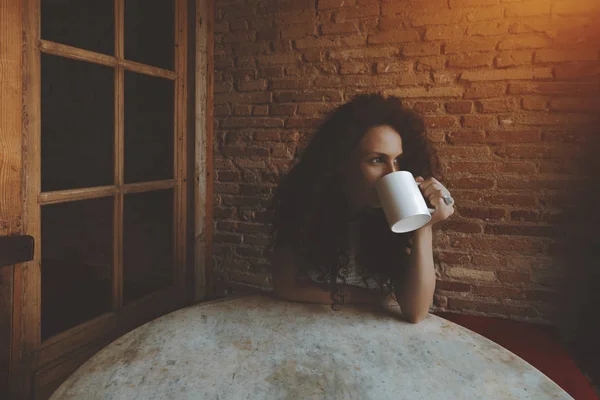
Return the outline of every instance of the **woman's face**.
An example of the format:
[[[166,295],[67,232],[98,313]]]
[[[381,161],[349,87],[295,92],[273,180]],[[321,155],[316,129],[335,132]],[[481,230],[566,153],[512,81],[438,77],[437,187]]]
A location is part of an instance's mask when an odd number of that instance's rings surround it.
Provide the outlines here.
[[[346,178],[346,191],[351,211],[356,211],[365,206],[380,207],[379,201],[375,187],[376,181],[385,175],[399,170],[399,163],[404,153],[400,134],[389,125],[383,125],[370,128],[360,141],[350,160]]]

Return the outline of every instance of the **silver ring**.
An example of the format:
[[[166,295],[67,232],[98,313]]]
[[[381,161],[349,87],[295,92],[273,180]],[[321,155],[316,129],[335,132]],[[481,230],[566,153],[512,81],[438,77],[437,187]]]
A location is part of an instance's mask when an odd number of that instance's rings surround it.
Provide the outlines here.
[[[448,205],[452,205],[454,203],[454,199],[449,195],[443,195],[442,198],[445,204]]]

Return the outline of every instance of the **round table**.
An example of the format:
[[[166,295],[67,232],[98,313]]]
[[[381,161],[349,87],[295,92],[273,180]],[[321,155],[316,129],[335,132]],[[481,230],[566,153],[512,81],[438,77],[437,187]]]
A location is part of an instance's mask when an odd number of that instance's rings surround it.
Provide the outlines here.
[[[406,323],[398,317],[399,309],[377,310],[347,306],[336,312],[328,306],[284,302],[265,296],[245,296],[204,303],[179,310],[150,322],[126,334],[103,349],[84,364],[60,386],[50,399],[144,399],[377,399],[521,399],[571,399],[569,395],[547,377],[519,357],[491,341],[465,328],[433,315],[416,324]]]

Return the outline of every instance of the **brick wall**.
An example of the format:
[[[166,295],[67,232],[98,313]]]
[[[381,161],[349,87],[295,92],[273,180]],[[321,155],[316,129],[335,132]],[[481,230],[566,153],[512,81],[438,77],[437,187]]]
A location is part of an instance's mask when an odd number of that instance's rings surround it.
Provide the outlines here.
[[[574,204],[592,203],[586,191],[590,184],[594,122],[600,109],[600,27],[600,0],[330,0],[216,0],[215,36],[215,213],[214,255],[217,278],[267,290],[270,284],[268,254],[264,251],[269,242],[266,208],[279,178],[286,172],[326,112],[348,100],[357,93],[374,91],[402,96],[410,106],[424,115],[429,134],[443,164],[443,179],[457,200],[457,213],[435,233],[437,280],[436,308],[544,321],[553,319],[570,293],[567,289],[584,283],[589,270],[582,243],[589,219]]]

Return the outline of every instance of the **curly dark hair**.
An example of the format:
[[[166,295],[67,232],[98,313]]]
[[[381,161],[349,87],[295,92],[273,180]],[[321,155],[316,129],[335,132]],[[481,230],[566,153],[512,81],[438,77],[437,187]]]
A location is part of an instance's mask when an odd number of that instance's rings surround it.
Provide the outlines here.
[[[361,139],[371,127],[389,125],[402,136],[403,155],[401,169],[409,171],[416,176],[431,177],[437,170],[437,159],[426,138],[423,120],[417,113],[405,107],[398,97],[386,97],[376,94],[363,94],[333,111],[319,128],[302,154],[299,161],[280,182],[273,198],[273,222],[274,250],[277,251],[285,247],[293,250],[299,261],[299,272],[306,277],[309,267],[320,271],[332,295],[332,307],[344,304],[344,294],[337,280],[344,282],[349,261],[348,246],[348,222],[353,219],[360,219],[360,240],[357,251],[357,259],[364,269],[384,278],[393,294],[407,261],[403,251],[412,235],[391,233],[381,208],[350,216],[342,181],[343,167],[357,147]],[[391,259],[400,261],[392,264]]]

